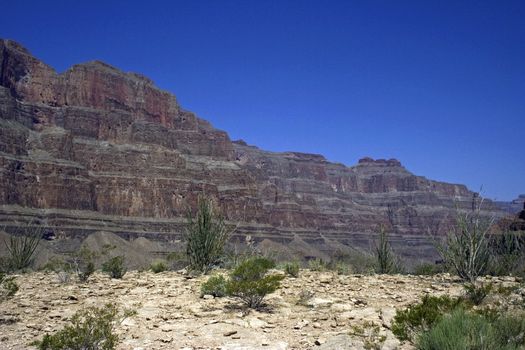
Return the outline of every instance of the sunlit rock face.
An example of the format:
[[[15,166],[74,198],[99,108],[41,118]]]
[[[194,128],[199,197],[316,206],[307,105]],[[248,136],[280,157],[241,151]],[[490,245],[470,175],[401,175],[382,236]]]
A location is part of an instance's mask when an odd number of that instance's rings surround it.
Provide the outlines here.
[[[180,238],[188,208],[194,208],[199,194],[203,193],[216,199],[228,220],[237,227],[234,238],[240,240],[248,233],[258,242],[274,242],[276,247],[297,251],[304,255],[326,255],[349,246],[370,248],[369,240],[382,224],[390,233],[398,250],[409,257],[425,256],[431,248],[426,233],[444,231],[453,220],[456,206],[469,209],[473,194],[464,186],[434,181],[409,173],[398,160],[376,160],[365,157],[352,167],[330,162],[320,155],[291,152],[275,153],[265,151],[240,141],[232,142],[227,134],[182,108],[174,96],[157,88],[149,79],[134,73],[126,73],[99,61],[76,65],[61,74],[34,57],[20,45],[10,40],[0,40],[0,221],[9,228],[32,220],[65,237],[82,237],[94,231],[110,231],[128,239],[141,236],[168,242]],[[502,212],[487,201],[485,214],[500,216]]]

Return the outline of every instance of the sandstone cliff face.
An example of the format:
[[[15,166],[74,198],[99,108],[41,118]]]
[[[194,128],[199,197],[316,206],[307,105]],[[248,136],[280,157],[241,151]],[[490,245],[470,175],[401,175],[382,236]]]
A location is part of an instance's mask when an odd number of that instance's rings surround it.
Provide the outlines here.
[[[74,66],[62,74],[31,56],[28,51],[13,41],[0,39],[0,220],[9,227],[34,219],[62,236],[82,236],[95,231],[112,231],[126,238],[142,236],[167,241],[175,240],[183,229],[186,207],[194,205],[198,194],[203,192],[217,199],[229,220],[238,225],[237,237],[250,233],[259,241],[264,239],[289,245],[300,242],[325,251],[333,250],[342,245],[367,246],[370,235],[382,224],[392,232],[400,247],[410,254],[410,245],[425,245],[424,232],[450,222],[456,202],[467,209],[473,194],[465,186],[441,183],[411,174],[396,160],[361,159],[357,165],[351,167],[329,162],[323,156],[293,152],[277,153],[267,152],[241,142],[231,142],[227,134],[180,107],[174,96],[155,87],[149,79],[133,73],[125,73],[102,62],[91,62]],[[488,203],[488,212],[499,216],[500,212]]]

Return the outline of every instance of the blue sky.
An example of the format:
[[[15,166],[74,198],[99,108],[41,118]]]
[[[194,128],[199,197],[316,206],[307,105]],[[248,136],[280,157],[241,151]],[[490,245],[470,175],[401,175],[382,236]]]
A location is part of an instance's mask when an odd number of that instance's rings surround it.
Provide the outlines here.
[[[36,56],[62,72],[72,64],[98,59],[128,71],[139,72],[153,79],[158,86],[175,94],[182,106],[229,133],[232,139],[240,139],[273,152],[290,150],[323,154],[330,160],[353,166],[360,157],[397,158],[413,173],[437,180],[465,184],[474,191],[481,187],[486,197],[510,200],[525,190],[525,1],[239,1],[88,1],[4,1],[1,6],[0,37],[18,40]]]

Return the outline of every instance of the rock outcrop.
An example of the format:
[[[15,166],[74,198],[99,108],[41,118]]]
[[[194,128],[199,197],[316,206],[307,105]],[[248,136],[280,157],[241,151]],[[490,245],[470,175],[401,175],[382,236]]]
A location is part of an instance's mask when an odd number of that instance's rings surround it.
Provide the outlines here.
[[[181,107],[174,96],[155,87],[151,80],[134,73],[126,73],[99,61],[76,65],[61,74],[32,56],[27,50],[13,41],[0,40],[0,221],[8,229],[29,221],[48,227],[58,237],[83,237],[95,231],[109,231],[126,239],[143,237],[167,242],[176,240],[183,229],[187,206],[194,207],[198,195],[203,192],[215,198],[230,222],[238,226],[236,233],[238,239],[249,233],[258,241],[270,241],[285,247],[312,247],[311,254],[322,254],[347,246],[369,247],[369,238],[383,224],[391,233],[397,247],[406,255],[415,257],[427,254],[431,248],[426,237],[427,229],[439,231],[454,218],[455,205],[468,209],[473,195],[465,186],[434,181],[409,173],[398,160],[361,159],[357,165],[349,167],[328,161],[321,155],[292,152],[274,153],[261,150],[242,141],[232,142],[226,134]],[[487,201],[487,214],[499,216],[501,211]]]

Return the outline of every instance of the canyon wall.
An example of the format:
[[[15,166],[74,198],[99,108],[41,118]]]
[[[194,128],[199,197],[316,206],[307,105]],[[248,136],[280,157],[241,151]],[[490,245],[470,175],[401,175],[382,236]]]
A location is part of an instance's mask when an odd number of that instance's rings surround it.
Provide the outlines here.
[[[84,237],[96,231],[111,232],[130,240],[140,237],[166,242],[179,240],[184,227],[187,208],[195,206],[199,194],[204,193],[217,201],[230,224],[237,226],[233,240],[241,240],[249,233],[257,242],[289,248],[304,255],[326,254],[345,247],[367,248],[381,224],[391,233],[396,249],[409,258],[418,258],[430,253],[427,231],[442,232],[454,221],[456,206],[468,210],[474,194],[464,186],[434,181],[409,173],[398,160],[374,160],[366,157],[351,167],[327,161],[322,155],[287,152],[280,153],[268,152],[240,141],[232,142],[227,134],[182,108],[174,96],[157,88],[151,80],[138,74],[124,72],[99,61],[76,65],[61,74],[32,56],[25,48],[13,41],[0,39],[0,222],[8,231],[27,222],[44,226],[55,237]],[[502,212],[488,201],[484,203],[486,215],[503,216]]]

